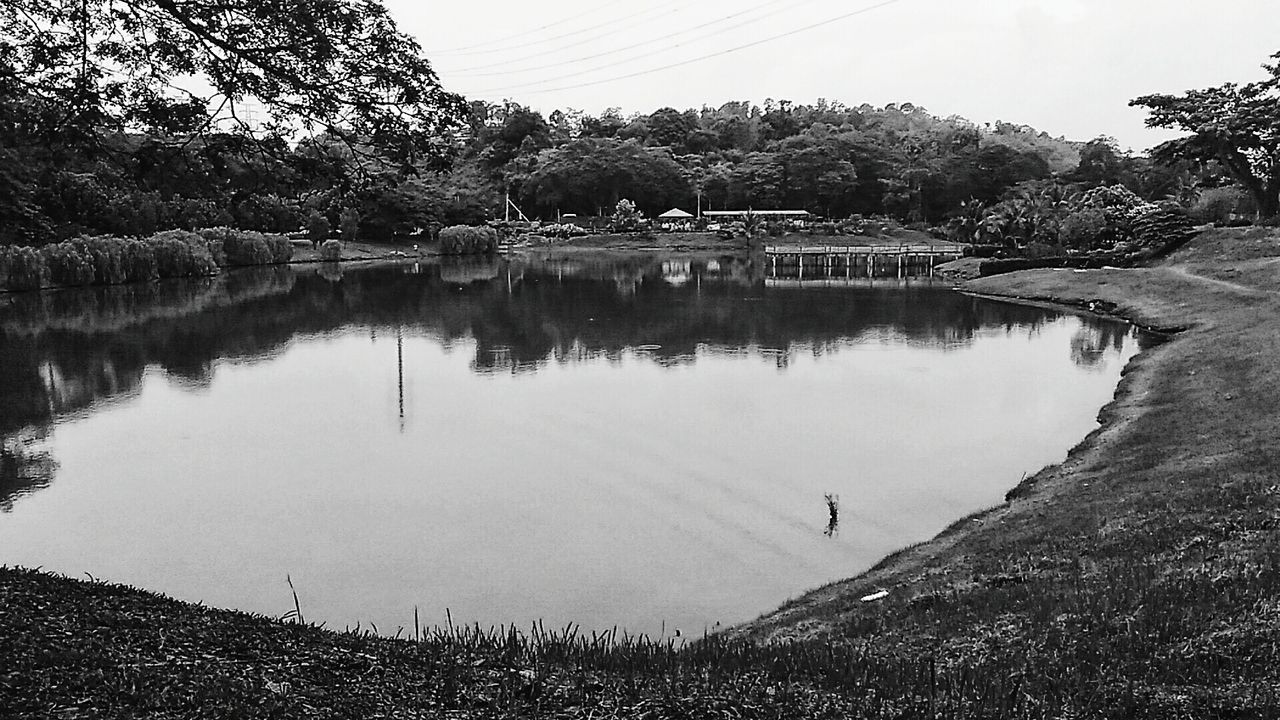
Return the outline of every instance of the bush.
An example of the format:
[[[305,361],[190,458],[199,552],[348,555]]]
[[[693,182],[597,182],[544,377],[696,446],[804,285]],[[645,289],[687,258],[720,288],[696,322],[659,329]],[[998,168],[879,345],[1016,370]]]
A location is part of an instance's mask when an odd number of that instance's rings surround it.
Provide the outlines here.
[[[56,284],[72,286],[87,285],[94,283],[94,267],[91,259],[70,241],[43,246],[38,252],[43,263],[47,266],[50,280]]]
[[[636,207],[635,203],[627,199],[622,199],[616,204],[614,212],[610,220],[610,227],[615,232],[628,232],[637,230],[643,217]]]
[[[227,238],[239,232],[229,227],[200,228],[197,232],[205,241],[206,247],[218,266],[227,266],[225,244]]]
[[[1230,225],[1248,222],[1247,218],[1255,212],[1255,206],[1249,194],[1234,186],[1203,189],[1200,193],[1191,209],[1192,216],[1199,222],[1220,225]]]
[[[293,248],[288,238],[282,235],[268,235],[258,232],[237,230],[228,227],[204,228],[198,231],[218,266],[237,266],[287,263],[292,259]]]
[[[136,240],[126,240],[123,245],[122,260],[125,282],[143,282],[156,280],[160,277],[158,263],[154,247],[146,241]]]
[[[183,231],[165,231],[145,240],[154,250],[158,274],[160,278],[198,277],[214,275],[218,273],[218,267],[208,249],[203,237],[194,233]]]
[[[447,254],[476,254],[496,252],[498,244],[497,233],[492,228],[464,226],[459,225],[445,228],[439,234],[441,252]]]
[[[552,224],[541,227],[540,232],[547,236],[562,239],[567,239],[588,235],[587,231],[583,228],[571,223],[565,223],[563,224]]]
[[[1095,208],[1083,208],[1068,215],[1063,221],[1059,231],[1059,241],[1071,249],[1086,250],[1104,247],[1111,235],[1106,216],[1103,210]]]
[[[9,290],[36,290],[49,285],[50,275],[49,269],[40,255],[35,249],[28,247],[17,247],[12,249],[9,259],[9,270],[7,284]]]
[[[12,257],[14,250],[11,246],[0,245],[0,290],[5,290],[8,286],[8,280],[10,269],[12,265]]]
[[[272,264],[274,255],[271,248],[265,236],[260,233],[250,232],[233,231],[223,241],[226,258],[226,264],[230,266],[244,266]]]
[[[320,258],[324,261],[337,261],[341,259],[342,243],[334,239],[324,241],[320,248]]]
[[[344,241],[353,241],[357,237],[360,221],[360,213],[354,208],[346,208],[341,211],[339,218],[339,231],[341,236]]]
[[[293,252],[293,247],[287,236],[282,235],[265,235],[264,237],[271,255],[272,263],[279,264],[287,263],[291,260]]]
[[[1137,217],[1133,222],[1133,243],[1140,254],[1147,257],[1164,254],[1173,251],[1194,237],[1197,233],[1187,212],[1175,203],[1166,203],[1152,207]]]
[[[125,253],[126,241],[115,237],[103,236],[92,237],[84,236],[72,241],[83,255],[88,258],[93,268],[94,284],[110,285],[128,282],[125,265]]]
[[[307,232],[308,236],[315,244],[326,240],[331,233],[331,226],[329,221],[318,211],[314,210],[308,215],[307,222]]]

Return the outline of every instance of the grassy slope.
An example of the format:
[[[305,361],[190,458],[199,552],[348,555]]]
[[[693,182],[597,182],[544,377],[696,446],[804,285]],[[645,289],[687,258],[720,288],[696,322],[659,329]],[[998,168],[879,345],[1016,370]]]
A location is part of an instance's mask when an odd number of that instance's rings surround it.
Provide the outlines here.
[[[1135,360],[1114,402],[1104,409],[1105,426],[1074,451],[1064,465],[1045,470],[1016,490],[1010,503],[959,522],[938,538],[889,558],[864,576],[823,588],[724,637],[681,651],[662,645],[627,643],[613,647],[590,639],[434,634],[421,643],[360,637],[183,604],[141,591],[0,568],[0,717],[94,716],[209,717],[846,717],[1280,717],[1280,450],[1274,441],[1280,428],[1280,236],[1233,231],[1210,233],[1158,267],[1129,271],[1032,271],[973,282],[970,290],[1072,303],[1101,300],[1145,324],[1186,331]],[[866,604],[857,598],[881,588],[890,595]]]
[[[1028,664],[1074,675],[1110,673],[1112,690],[1123,688],[1147,703],[1214,713],[1231,709],[1275,715],[1280,678],[1280,383],[1280,233],[1252,231],[1211,231],[1156,266],[1136,270],[1030,271],[972,281],[964,287],[972,292],[1109,308],[1117,314],[1156,328],[1185,328],[1171,341],[1140,355],[1128,370],[1115,400],[1102,411],[1103,427],[1073,451],[1064,464],[1046,469],[1010,493],[1010,502],[955,524],[933,541],[904,550],[858,578],[829,585],[735,631],[758,641],[800,637],[855,638],[879,633],[900,650],[966,657],[990,647],[1025,657]],[[891,592],[883,601],[863,603],[858,599],[882,588]]]

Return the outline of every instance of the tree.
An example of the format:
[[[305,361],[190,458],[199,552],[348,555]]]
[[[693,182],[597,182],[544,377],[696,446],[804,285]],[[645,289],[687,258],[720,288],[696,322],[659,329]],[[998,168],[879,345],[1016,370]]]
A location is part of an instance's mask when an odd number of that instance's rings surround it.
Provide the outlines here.
[[[1142,96],[1131,101],[1130,105],[1148,108],[1150,114],[1145,123],[1150,127],[1180,130],[1191,134],[1156,146],[1153,152],[1155,159],[1170,163],[1185,159],[1200,163],[1217,161],[1249,192],[1257,205],[1259,219],[1274,218],[1280,215],[1280,52],[1272,56],[1276,63],[1262,66],[1270,73],[1269,79],[1240,86],[1233,83],[1203,90],[1192,90],[1180,95],[1157,94]]]
[[[385,7],[373,0],[8,0],[0,5],[0,109],[10,134],[86,147],[113,130],[144,130],[165,135],[191,135],[205,133],[220,119],[229,119],[247,133],[264,126],[268,134],[329,133],[401,158],[440,157],[446,152],[440,137],[460,122],[466,109],[460,97],[444,91],[416,41],[399,31]],[[259,123],[245,116],[246,100],[262,102],[269,115]],[[200,81],[181,88],[190,77]]]
[[[317,210],[312,210],[307,219],[307,230],[308,238],[318,247],[321,242],[327,239],[331,232],[331,226],[327,218]]]
[[[634,198],[641,209],[651,212],[658,212],[690,197],[688,182],[677,163],[665,150],[645,147],[635,140],[625,141],[584,137],[557,148],[545,151],[538,156],[537,166],[521,183],[522,196],[533,205],[552,213],[557,209],[586,214],[595,214],[601,208],[614,207],[622,198]]]

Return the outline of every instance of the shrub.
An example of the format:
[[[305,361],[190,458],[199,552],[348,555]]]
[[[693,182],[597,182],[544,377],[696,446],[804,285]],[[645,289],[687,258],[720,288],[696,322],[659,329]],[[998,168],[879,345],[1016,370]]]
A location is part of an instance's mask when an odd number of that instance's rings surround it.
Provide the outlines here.
[[[293,247],[288,238],[283,235],[265,235],[264,237],[271,255],[271,262],[277,264],[282,264],[287,263],[291,260],[293,252]]]
[[[268,235],[257,232],[237,230],[228,227],[202,228],[199,233],[218,266],[258,265],[290,262],[294,249],[288,238],[282,235]]]
[[[226,258],[226,264],[230,266],[243,266],[272,264],[274,255],[270,245],[262,233],[233,231],[224,238],[223,242]]]
[[[440,232],[440,242],[441,252],[448,254],[470,254],[491,253],[497,250],[497,233],[492,228],[464,226],[459,225],[445,228]]]
[[[94,268],[90,258],[71,242],[63,242],[44,246],[38,251],[43,261],[48,267],[50,279],[56,284],[72,286],[89,285],[94,282]]]
[[[784,223],[776,221],[770,221],[765,224],[766,233],[771,237],[780,237],[784,235],[786,230]]]
[[[618,200],[610,222],[611,229],[616,232],[627,232],[637,230],[643,217],[636,207],[635,203],[627,199]]]
[[[308,236],[313,242],[318,243],[327,239],[331,232],[331,226],[329,221],[318,211],[314,210],[308,215],[307,222],[307,232]]]
[[[11,246],[0,245],[0,290],[5,290],[8,286],[8,282],[9,272],[12,265],[12,257],[14,250]]]
[[[146,241],[154,250],[158,274],[162,278],[195,277],[214,275],[218,272],[217,266],[202,237],[194,233],[182,231],[167,231],[153,236]]]
[[[125,280],[129,282],[142,282],[155,280],[160,277],[158,263],[154,247],[146,241],[134,240],[124,241],[122,252],[122,261]]]
[[[1201,191],[1190,211],[1195,219],[1203,223],[1213,223],[1219,225],[1229,225],[1241,222],[1254,213],[1254,205],[1248,193],[1234,186],[1208,188]]]
[[[571,223],[566,223],[562,224],[551,224],[540,228],[541,233],[547,236],[562,239],[567,239],[575,237],[585,236],[587,232],[585,229]]]
[[[227,238],[232,236],[238,232],[229,227],[215,227],[211,228],[204,228],[197,231],[200,236],[205,240],[206,246],[214,260],[219,266],[226,266],[227,262],[226,257],[225,243]]]
[[[50,278],[50,272],[42,257],[35,249],[28,247],[18,247],[12,249],[9,262],[8,289],[13,290],[35,290],[48,285]]]
[[[1059,239],[1066,247],[1082,250],[1088,250],[1104,246],[1110,234],[1105,213],[1101,209],[1093,208],[1083,208],[1068,215],[1063,221],[1059,231]]]
[[[94,283],[106,285],[119,284],[128,281],[125,265],[125,253],[126,241],[118,238],[106,236],[89,237],[85,236],[72,241],[83,255],[88,258],[93,268]]]
[[[326,261],[337,261],[341,259],[342,243],[334,239],[324,241],[320,248],[320,259]]]
[[[339,231],[341,236],[344,241],[351,241],[356,238],[359,230],[360,216],[359,212],[354,208],[344,208],[340,214],[339,221]]]
[[[1197,234],[1191,220],[1186,211],[1173,202],[1151,207],[1133,220],[1133,242],[1139,252],[1147,256],[1163,254],[1178,248]]]

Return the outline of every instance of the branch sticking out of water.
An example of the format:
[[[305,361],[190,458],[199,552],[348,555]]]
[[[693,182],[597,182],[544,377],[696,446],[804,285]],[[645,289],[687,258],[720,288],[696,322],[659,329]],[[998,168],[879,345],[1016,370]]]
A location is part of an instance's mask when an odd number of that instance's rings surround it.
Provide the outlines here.
[[[838,530],[839,526],[839,496],[828,493],[824,495],[829,514],[829,520],[824,534],[828,537],[833,537]]]

